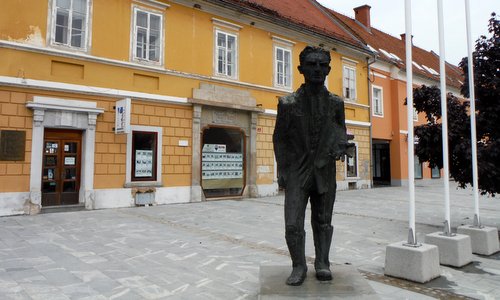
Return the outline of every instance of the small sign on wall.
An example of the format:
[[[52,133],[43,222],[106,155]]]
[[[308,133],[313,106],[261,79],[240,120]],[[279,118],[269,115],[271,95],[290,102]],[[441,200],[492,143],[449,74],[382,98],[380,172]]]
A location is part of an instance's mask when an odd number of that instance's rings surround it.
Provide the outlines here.
[[[116,102],[115,107],[116,108],[115,113],[115,134],[126,134],[131,132],[130,126],[131,112],[131,98],[126,98]]]

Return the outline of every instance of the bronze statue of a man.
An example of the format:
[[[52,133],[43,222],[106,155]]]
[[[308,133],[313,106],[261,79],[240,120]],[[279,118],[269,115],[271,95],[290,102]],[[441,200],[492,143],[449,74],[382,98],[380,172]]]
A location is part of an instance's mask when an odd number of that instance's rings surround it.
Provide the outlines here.
[[[335,161],[345,154],[349,147],[345,123],[344,103],[341,98],[327,91],[324,82],[331,69],[330,65],[330,53],[320,48],[308,46],[300,54],[300,64],[297,69],[305,77],[305,82],[295,93],[279,98],[277,119],[273,137],[274,148],[278,170],[278,184],[285,189],[285,237],[292,261],[293,269],[286,282],[289,285],[301,285],[305,279],[307,272],[305,253],[305,240],[304,221],[306,208],[309,198],[311,205],[311,218],[316,256],[314,265],[317,279],[321,281],[332,280],[332,274],[330,270],[329,253],[333,231],[331,224],[333,207],[336,193],[336,168]]]

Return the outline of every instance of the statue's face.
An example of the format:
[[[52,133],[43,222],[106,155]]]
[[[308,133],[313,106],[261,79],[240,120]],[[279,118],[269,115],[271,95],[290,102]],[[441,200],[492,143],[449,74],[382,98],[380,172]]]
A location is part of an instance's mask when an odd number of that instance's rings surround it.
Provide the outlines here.
[[[320,52],[312,52],[307,55],[301,64],[298,68],[299,72],[304,76],[306,83],[320,84],[324,84],[324,82],[331,69],[329,65],[328,57],[324,54]]]

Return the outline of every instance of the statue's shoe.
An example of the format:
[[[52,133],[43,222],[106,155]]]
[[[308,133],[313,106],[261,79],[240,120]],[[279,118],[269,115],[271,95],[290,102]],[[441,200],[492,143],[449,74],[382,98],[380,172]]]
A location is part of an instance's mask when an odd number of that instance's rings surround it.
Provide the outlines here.
[[[323,268],[321,269],[316,269],[316,278],[320,281],[329,281],[333,279],[333,277],[331,271],[327,268]]]
[[[307,275],[307,267],[303,266],[296,266],[298,267],[294,267],[291,274],[288,278],[286,282],[287,285],[296,286],[297,286],[301,285],[304,281]]]

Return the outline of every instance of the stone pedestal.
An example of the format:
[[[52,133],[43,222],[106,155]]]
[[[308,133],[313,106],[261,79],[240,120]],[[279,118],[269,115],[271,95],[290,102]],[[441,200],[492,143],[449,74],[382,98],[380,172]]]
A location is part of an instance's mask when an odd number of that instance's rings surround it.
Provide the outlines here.
[[[476,254],[485,255],[491,255],[499,251],[500,251],[499,238],[498,233],[498,229],[493,227],[484,227],[480,228],[469,225],[459,226],[457,229],[457,233],[464,234],[470,236],[472,245],[472,252]]]
[[[464,266],[468,264],[472,261],[472,252],[471,239],[468,235],[458,234],[450,236],[443,235],[443,232],[436,232],[434,233],[426,234],[425,243],[437,246],[439,251],[439,261],[441,265],[447,265],[455,267],[460,267]]]
[[[384,273],[386,275],[409,280],[421,283],[424,283],[440,276],[439,253],[437,246],[422,243],[420,247],[415,247],[405,246],[406,241],[389,244],[386,248],[385,270]]]
[[[332,281],[318,281],[315,276],[314,266],[309,265],[307,277],[302,286],[288,286],[285,282],[291,271],[291,266],[261,266],[260,271],[260,290],[259,299],[263,300],[308,299],[379,299],[376,293],[365,278],[360,275],[354,267],[342,265],[332,265],[331,268],[334,277]]]

